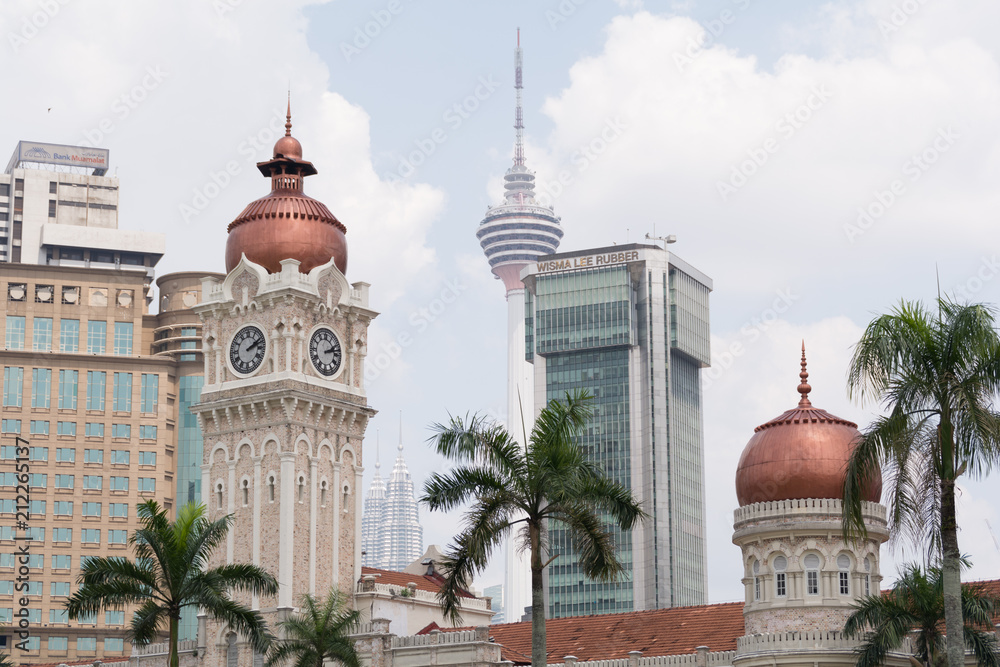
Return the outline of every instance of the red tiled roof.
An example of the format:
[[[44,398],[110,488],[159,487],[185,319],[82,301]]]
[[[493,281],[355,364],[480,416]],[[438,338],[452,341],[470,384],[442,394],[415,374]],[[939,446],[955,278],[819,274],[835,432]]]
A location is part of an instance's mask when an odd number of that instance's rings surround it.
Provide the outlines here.
[[[443,577],[439,574],[427,575],[417,575],[404,572],[393,571],[363,566],[362,571],[362,576],[371,574],[376,576],[376,583],[388,584],[403,587],[407,587],[410,582],[415,583],[418,590],[431,592],[436,594],[440,589],[444,581]],[[463,591],[463,597],[474,598],[473,594]]]
[[[639,650],[647,656],[658,656],[694,653],[697,646],[708,646],[711,652],[735,650],[737,638],[744,635],[743,602],[633,612],[551,619],[546,624],[547,655],[550,662],[562,662],[563,656],[572,655],[581,661],[627,658],[630,651]],[[502,658],[518,664],[529,664],[531,660],[531,622],[490,625],[489,631],[495,642],[502,645]],[[446,632],[471,628],[439,628]]]
[[[708,646],[711,652],[735,650],[737,638],[744,635],[743,602],[729,603],[612,614],[551,619],[547,621],[547,653],[549,662],[562,662],[563,656],[572,655],[581,661],[628,658],[628,651],[638,650],[648,657],[694,653],[697,646]],[[490,634],[502,647],[503,659],[519,664],[529,664],[531,653],[531,622],[490,625]],[[1000,579],[965,583],[981,587],[986,593],[1000,597]],[[438,628],[445,632],[472,628]],[[425,633],[433,628],[429,627],[420,632]]]

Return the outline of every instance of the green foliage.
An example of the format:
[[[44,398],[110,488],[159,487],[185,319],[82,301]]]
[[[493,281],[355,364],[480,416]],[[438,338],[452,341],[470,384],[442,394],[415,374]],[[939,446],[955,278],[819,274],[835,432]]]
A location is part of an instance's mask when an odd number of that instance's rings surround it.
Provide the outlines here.
[[[232,521],[231,514],[213,522],[204,517],[205,506],[191,503],[179,509],[176,521],[170,522],[167,511],[151,500],[138,505],[137,511],[140,527],[129,537],[134,560],[121,557],[93,557],[82,568],[78,580],[80,587],[65,604],[71,619],[109,609],[121,610],[130,607],[137,607],[126,636],[139,645],[149,644],[167,627],[171,649],[170,665],[177,667],[177,623],[184,607],[200,607],[244,636],[260,651],[265,651],[271,639],[260,614],[231,599],[230,594],[235,591],[258,595],[276,595],[279,587],[273,576],[254,565],[239,563],[207,568],[211,553],[224,542]]]
[[[859,599],[843,630],[848,637],[860,638],[864,641],[855,651],[858,656],[857,667],[877,667],[885,663],[885,657],[889,652],[899,650],[911,631],[916,631],[914,655],[918,662],[929,667],[941,667],[945,662],[945,645],[942,625],[944,618],[943,576],[940,568],[932,568],[927,575],[919,566],[911,564],[903,567],[902,575],[888,593]],[[974,652],[978,667],[1000,667],[1000,648],[993,633],[992,619],[994,614],[1000,611],[1000,600],[979,587],[971,585],[962,585],[962,599],[965,646]]]
[[[296,667],[322,667],[326,660],[348,667],[360,667],[361,663],[350,635],[360,624],[360,612],[350,609],[350,598],[333,588],[325,600],[318,601],[308,594],[303,597],[302,611],[278,623],[284,638],[274,642],[267,658],[266,667],[278,667],[289,661]]]
[[[866,535],[861,505],[867,485],[881,471],[885,479],[892,538],[908,537],[917,543],[926,541],[930,562],[940,563],[942,570],[946,625],[948,629],[948,665],[961,667],[963,662],[960,562],[955,506],[955,485],[961,474],[983,477],[1000,461],[1000,414],[993,409],[993,400],[1000,388],[1000,339],[996,331],[994,310],[984,305],[962,305],[940,298],[936,315],[917,303],[903,302],[890,313],[872,320],[855,348],[849,372],[849,393],[863,401],[877,400],[888,411],[864,431],[848,463],[844,491],[844,535],[852,539]]]
[[[478,414],[468,418],[453,417],[447,425],[433,425],[436,435],[431,439],[438,452],[458,464],[449,472],[432,474],[425,484],[422,500],[433,510],[447,511],[469,504],[461,531],[445,555],[445,582],[438,595],[444,609],[456,623],[460,622],[460,604],[463,591],[468,588],[475,574],[484,571],[494,550],[512,533],[531,554],[533,608],[541,609],[541,574],[549,520],[561,521],[567,528],[580,555],[580,568],[586,576],[603,581],[614,580],[625,571],[617,557],[615,543],[601,516],[606,514],[616,526],[626,531],[646,516],[625,487],[606,478],[598,466],[587,460],[576,440],[592,413],[587,393],[577,392],[561,401],[553,400],[539,414],[526,445],[522,447],[502,426]],[[544,613],[533,626],[533,644],[544,646]],[[533,664],[540,660],[537,650],[533,649]]]

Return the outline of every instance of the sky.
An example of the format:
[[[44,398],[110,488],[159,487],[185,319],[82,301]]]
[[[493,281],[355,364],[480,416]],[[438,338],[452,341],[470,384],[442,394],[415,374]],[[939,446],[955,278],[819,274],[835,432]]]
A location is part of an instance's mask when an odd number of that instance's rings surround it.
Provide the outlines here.
[[[168,247],[157,274],[186,270],[224,271],[225,228],[247,204],[270,189],[253,164],[267,158],[283,128],[286,94],[290,92],[295,135],[320,173],[305,184],[348,227],[348,280],[370,282],[373,307],[380,312],[370,332],[368,396],[377,414],[365,440],[366,488],[377,443],[387,472],[400,439],[416,485],[446,464],[428,447],[429,425],[472,410],[505,417],[506,307],[501,283],[492,278],[474,233],[488,205],[499,203],[513,144],[513,53],[518,26],[524,51],[525,157],[566,230],[561,249],[575,250],[641,240],[646,233],[677,235],[672,251],[714,279],[711,310],[713,366],[704,372],[709,602],[742,600],[740,552],[731,542],[736,464],[754,428],[795,405],[800,341],[807,343],[813,404],[865,426],[881,408],[848,398],[845,368],[866,323],[904,299],[931,301],[939,290],[963,301],[998,303],[997,212],[1000,208],[1000,47],[995,38],[1000,6],[987,0],[946,3],[933,0],[782,1],[512,0],[506,2],[237,0],[132,1],[8,0],[0,5],[0,59],[8,92],[0,111],[0,151],[21,139],[109,147],[113,174],[120,178],[120,228],[161,232]],[[1000,485],[993,479],[962,482],[960,547],[974,563],[966,578],[1000,578]],[[426,543],[448,544],[460,517],[421,512]],[[883,549],[882,573],[891,581],[897,563],[915,556],[899,545]],[[501,582],[501,554],[476,584]]]

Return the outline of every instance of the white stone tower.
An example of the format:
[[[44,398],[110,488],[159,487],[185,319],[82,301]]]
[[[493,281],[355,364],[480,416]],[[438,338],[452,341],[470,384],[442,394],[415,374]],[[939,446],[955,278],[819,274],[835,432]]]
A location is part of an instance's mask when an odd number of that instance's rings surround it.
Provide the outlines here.
[[[290,136],[290,116],[285,135],[275,145],[273,158],[257,166],[272,181],[272,193],[250,204],[229,227],[226,279],[220,283],[206,278],[197,311],[202,318],[205,380],[200,402],[194,407],[204,435],[203,493],[211,518],[234,514],[234,524],[225,547],[215,551],[213,564],[251,561],[277,576],[280,587],[277,597],[240,600],[260,610],[270,627],[297,607],[304,593],[325,597],[333,586],[350,593],[360,576],[360,496],[363,435],[374,410],[368,406],[363,380],[368,323],[377,315],[368,306],[368,283],[349,284],[345,277],[347,254],[344,226],[319,202],[302,193],[302,179],[317,172],[302,156],[300,143]],[[199,629],[199,653],[203,665],[254,664],[250,647],[223,624],[202,619]]]
[[[859,435],[855,424],[813,407],[808,397],[810,390],[803,346],[799,390],[801,398],[797,407],[758,427],[742,454],[735,480],[740,507],[735,512],[733,542],[742,549],[746,601],[744,609],[745,636],[738,640],[734,667],[755,667],[774,664],[774,656],[782,653],[781,664],[855,665],[857,656],[851,652],[857,642],[843,638],[841,631],[855,601],[880,589],[880,545],[888,539],[885,507],[880,504],[881,477],[871,480],[862,505],[868,537],[856,543],[842,539],[842,493],[845,466]]]
[[[515,53],[515,146],[513,163],[504,176],[504,203],[490,208],[477,229],[477,236],[495,277],[503,281],[508,308],[507,323],[508,360],[507,383],[507,428],[519,442],[531,430],[533,419],[533,367],[525,358],[525,288],[519,277],[523,268],[543,255],[557,251],[563,232],[552,206],[543,206],[536,199],[534,173],[526,168],[523,143],[522,74],[522,56],[518,29],[517,47]],[[514,548],[514,540],[509,540],[506,549],[504,613],[506,619],[519,620],[530,602],[530,566],[526,555]]]

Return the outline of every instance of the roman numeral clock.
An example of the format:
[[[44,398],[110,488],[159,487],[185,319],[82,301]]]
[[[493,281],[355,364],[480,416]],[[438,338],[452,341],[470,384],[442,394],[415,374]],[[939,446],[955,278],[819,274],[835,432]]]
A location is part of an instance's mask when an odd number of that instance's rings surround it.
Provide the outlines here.
[[[212,564],[249,562],[263,567],[277,576],[280,592],[272,599],[243,595],[241,600],[259,610],[272,629],[298,605],[305,593],[325,597],[333,586],[350,593],[360,577],[360,497],[364,433],[374,410],[368,405],[363,378],[368,326],[376,313],[368,307],[368,283],[347,281],[346,229],[323,204],[302,192],[302,178],[317,173],[311,163],[302,160],[301,144],[290,135],[290,119],[284,136],[276,142],[273,158],[257,166],[271,181],[272,193],[249,204],[229,226],[225,280],[203,280],[202,301],[193,309],[202,317],[205,379],[199,402],[191,408],[202,426],[204,445],[200,494],[213,520],[231,513],[235,518],[224,548],[215,550]],[[223,624],[205,619],[198,630],[207,665],[224,665],[235,650],[240,664],[253,664],[252,649]]]

